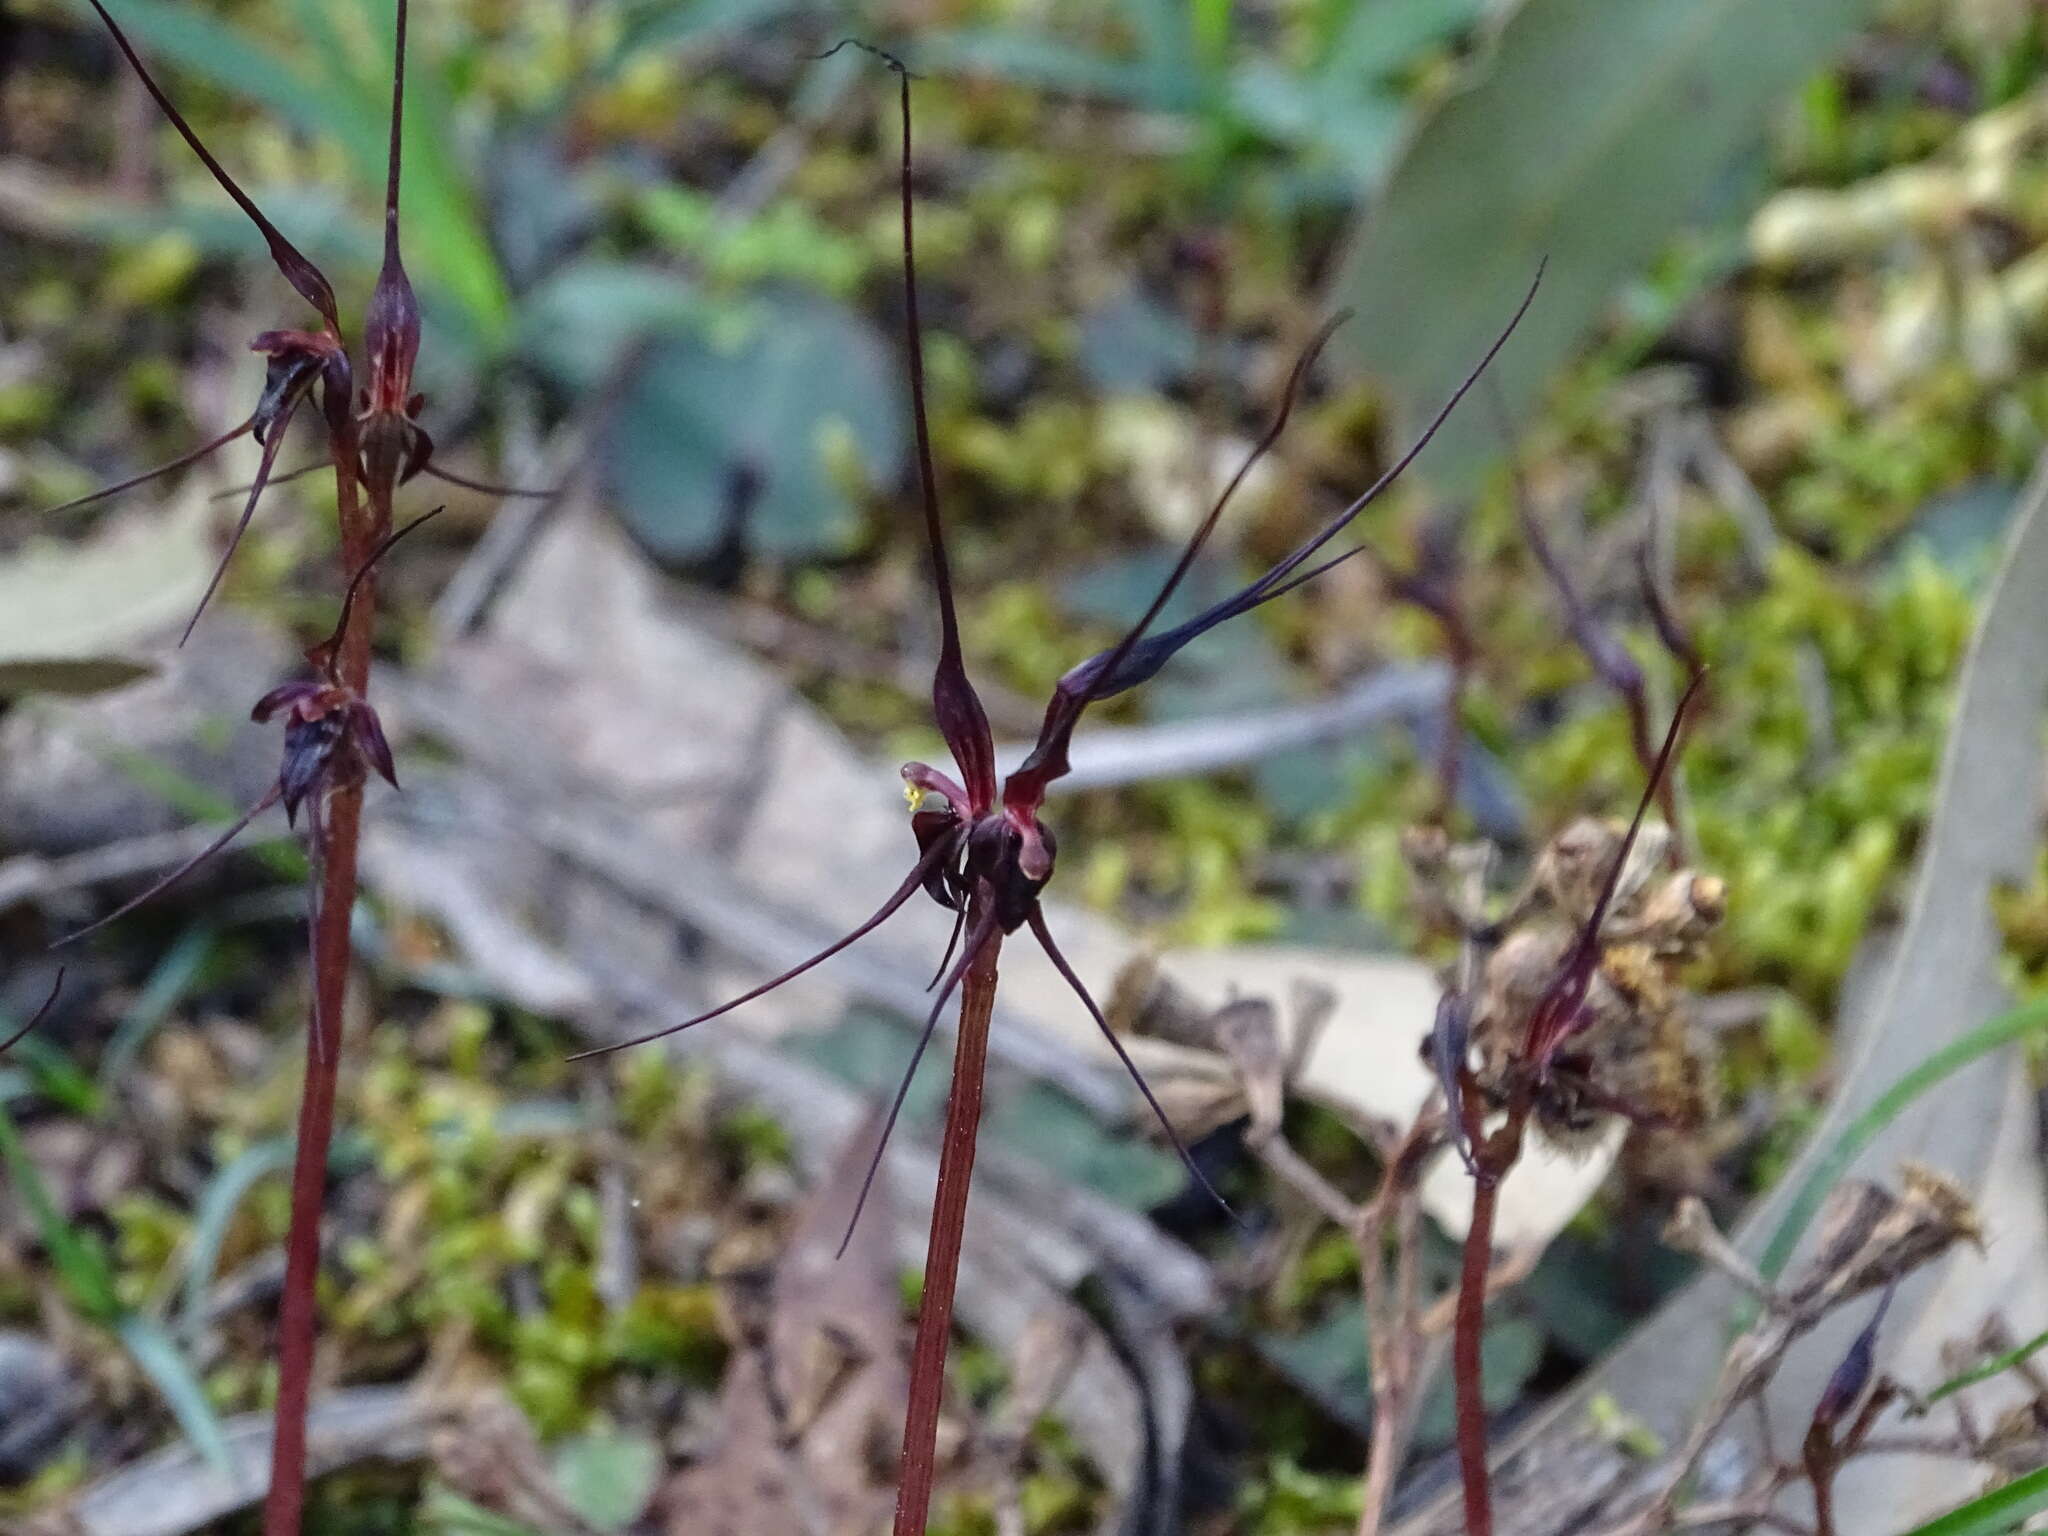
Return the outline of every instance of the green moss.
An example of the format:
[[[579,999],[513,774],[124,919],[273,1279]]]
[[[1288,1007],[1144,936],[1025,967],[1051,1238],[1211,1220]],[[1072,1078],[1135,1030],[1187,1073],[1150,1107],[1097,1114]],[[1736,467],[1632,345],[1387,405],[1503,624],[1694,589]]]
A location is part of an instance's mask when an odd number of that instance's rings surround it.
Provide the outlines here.
[[[1361,1504],[1360,1482],[1354,1477],[1330,1476],[1309,1472],[1288,1458],[1276,1458],[1268,1463],[1262,1474],[1247,1481],[1239,1496],[1240,1528],[1249,1536],[1324,1536],[1342,1524],[1357,1521]]]

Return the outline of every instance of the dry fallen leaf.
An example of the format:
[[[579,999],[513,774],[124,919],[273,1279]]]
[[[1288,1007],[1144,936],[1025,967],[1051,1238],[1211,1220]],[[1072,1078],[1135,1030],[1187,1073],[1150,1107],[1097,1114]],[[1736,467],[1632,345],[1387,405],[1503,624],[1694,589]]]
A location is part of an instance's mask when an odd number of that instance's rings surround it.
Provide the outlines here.
[[[838,1248],[881,1127],[879,1116],[869,1116],[833,1158],[835,1173],[808,1196],[774,1270],[761,1335],[740,1341],[726,1375],[717,1416],[721,1437],[711,1455],[673,1477],[659,1498],[664,1528],[678,1536],[745,1536],[768,1531],[804,1532],[808,1536],[860,1536],[874,1529],[892,1502],[902,1403],[907,1392],[906,1337],[895,1274],[886,1169],[878,1177],[861,1223],[841,1256]]]
[[[0,564],[0,698],[31,693],[85,694],[122,686],[155,671],[146,642],[188,617],[204,591],[214,562],[204,495],[195,489],[173,506],[124,515],[90,537],[75,541],[35,540]]]

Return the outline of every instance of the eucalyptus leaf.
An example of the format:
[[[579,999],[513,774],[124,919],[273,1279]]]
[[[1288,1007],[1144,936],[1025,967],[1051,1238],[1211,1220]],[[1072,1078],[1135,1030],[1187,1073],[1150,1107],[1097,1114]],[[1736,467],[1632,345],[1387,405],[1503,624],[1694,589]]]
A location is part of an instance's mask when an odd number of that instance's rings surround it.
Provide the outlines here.
[[[894,358],[872,326],[842,305],[791,293],[759,306],[739,338],[713,334],[679,335],[651,346],[615,411],[604,466],[620,510],[640,540],[657,559],[682,563],[732,546],[787,557],[808,557],[844,549],[858,528],[858,498],[871,488],[893,484],[904,466],[906,414]]]
[[[15,698],[31,694],[82,696],[111,691],[154,674],[154,668],[144,661],[113,656],[24,659],[0,661],[0,697]]]
[[[126,516],[81,541],[35,540],[0,563],[0,697],[48,688],[76,694],[117,686],[155,669],[140,641],[186,618],[204,591],[213,560],[204,505],[195,496],[172,511]]]
[[[1434,412],[1486,348],[1543,262],[1548,262],[1543,290],[1490,372],[1516,420],[1596,323],[1622,281],[1641,270],[1745,150],[1761,141],[1774,109],[1877,9],[1871,0],[1704,0],[1696,4],[1623,0],[1523,0],[1501,27],[1474,85],[1446,99],[1410,140],[1342,264],[1332,303],[1356,311],[1335,341],[1339,354],[1385,386],[1410,424]],[[1467,409],[1449,423],[1430,457],[1431,474],[1468,484],[1499,455],[1500,437],[1488,411]]]

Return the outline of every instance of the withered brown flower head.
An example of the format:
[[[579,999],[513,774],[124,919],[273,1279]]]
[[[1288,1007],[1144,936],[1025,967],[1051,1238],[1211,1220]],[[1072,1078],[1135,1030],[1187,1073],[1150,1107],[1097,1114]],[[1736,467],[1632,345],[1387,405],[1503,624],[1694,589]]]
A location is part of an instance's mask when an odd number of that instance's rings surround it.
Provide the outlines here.
[[[1593,963],[1577,1016],[1556,1047],[1537,1083],[1532,1114],[1548,1140],[1567,1149],[1588,1148],[1615,1116],[1642,1127],[1686,1132],[1704,1123],[1716,1108],[1711,1051],[1691,1020],[1681,977],[1725,911],[1725,885],[1718,878],[1687,869],[1661,873],[1671,842],[1662,823],[1647,823],[1631,846],[1623,823],[1587,817],[1573,822],[1556,834],[1537,855],[1530,894],[1484,967],[1471,1022],[1477,1082],[1491,1100],[1505,1101],[1511,1074],[1530,1069],[1525,1055],[1535,1013],[1544,1007],[1586,924],[1599,915]],[[1600,898],[1618,859],[1623,861],[1603,910]]]

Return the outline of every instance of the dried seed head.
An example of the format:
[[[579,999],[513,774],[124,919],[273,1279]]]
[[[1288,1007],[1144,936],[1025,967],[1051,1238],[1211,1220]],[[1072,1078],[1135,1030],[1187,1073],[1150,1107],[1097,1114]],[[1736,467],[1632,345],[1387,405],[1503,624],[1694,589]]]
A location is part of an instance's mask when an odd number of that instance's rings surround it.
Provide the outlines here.
[[[1626,921],[1614,925],[1616,933],[1652,946],[1666,959],[1688,959],[1696,955],[1704,940],[1726,915],[1726,883],[1717,877],[1681,870],[1649,889]]]
[[[1574,957],[1627,837],[1625,825],[1585,817],[1564,828],[1539,854],[1533,880],[1533,912],[1508,932],[1486,961],[1472,1024],[1480,1086],[1497,1102],[1504,1101],[1516,1073],[1541,1069],[1532,1110],[1547,1140],[1566,1151],[1597,1146],[1615,1115],[1660,1135],[1693,1136],[1719,1109],[1711,1044],[1693,1023],[1680,975],[1725,911],[1726,887],[1718,878],[1688,870],[1658,874],[1670,840],[1661,824],[1647,824],[1619,870],[1576,1014],[1561,1029],[1557,1049],[1540,1065],[1524,1059],[1537,1011],[1553,1005],[1558,976]]]
[[[1917,1163],[1905,1163],[1900,1172],[1901,1190],[1896,1194],[1866,1181],[1849,1181],[1837,1187],[1823,1209],[1818,1248],[1786,1292],[1789,1302],[1802,1309],[1826,1310],[1856,1297],[1892,1284],[1944,1254],[1959,1241],[1981,1244],[1981,1225],[1967,1193],[1950,1177]]]
[[[1982,1439],[1983,1456],[2006,1478],[2022,1476],[2048,1464],[2048,1403],[2037,1398],[2015,1405],[2002,1414]]]
[[[1573,923],[1582,923],[1591,917],[1609,873],[1628,833],[1625,822],[1584,816],[1565,827],[1545,847],[1538,858],[1535,875],[1537,889],[1560,916]],[[1656,871],[1665,863],[1670,843],[1670,830],[1660,822],[1646,822],[1641,828],[1617,882],[1609,908],[1609,921],[1620,919],[1629,912]]]

